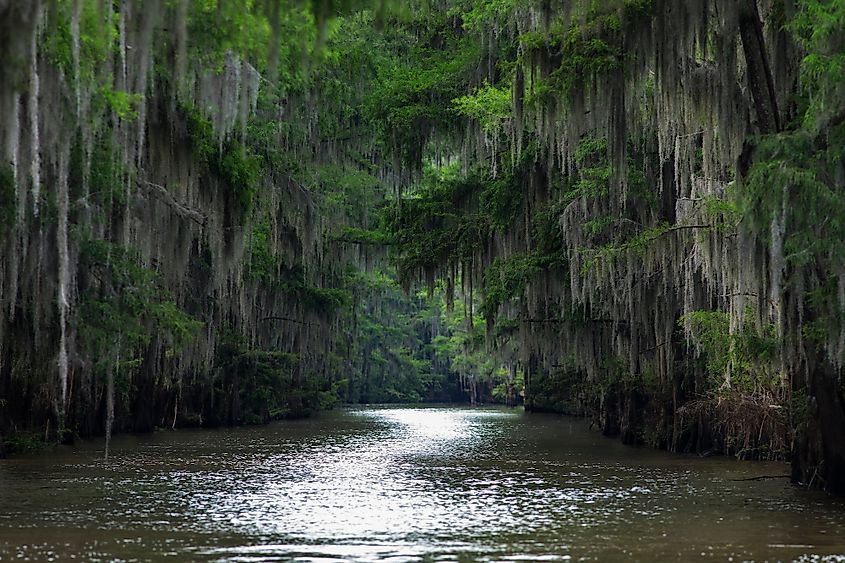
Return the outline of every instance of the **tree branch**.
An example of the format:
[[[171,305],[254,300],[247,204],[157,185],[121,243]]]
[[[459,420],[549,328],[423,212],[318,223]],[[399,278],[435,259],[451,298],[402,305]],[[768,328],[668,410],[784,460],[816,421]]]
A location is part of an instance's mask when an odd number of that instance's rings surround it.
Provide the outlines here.
[[[658,349],[672,343],[671,339],[670,341],[666,341],[658,344],[650,348],[640,351],[641,355]]]
[[[313,326],[313,323],[311,323],[288,317],[278,316],[267,316],[258,320],[262,321],[282,321],[287,322],[309,326]]]
[[[147,181],[143,181],[138,184],[145,188],[149,194],[169,207],[179,216],[190,220],[196,223],[202,227],[206,227],[208,219],[203,213],[176,200],[173,196],[164,186]]]
[[[526,323],[561,323],[569,321],[569,319],[563,319],[547,318],[543,319],[525,318],[520,321]],[[628,321],[623,320],[605,319],[587,319],[588,322],[599,324],[616,324],[627,325]],[[579,321],[571,321],[575,323]]]

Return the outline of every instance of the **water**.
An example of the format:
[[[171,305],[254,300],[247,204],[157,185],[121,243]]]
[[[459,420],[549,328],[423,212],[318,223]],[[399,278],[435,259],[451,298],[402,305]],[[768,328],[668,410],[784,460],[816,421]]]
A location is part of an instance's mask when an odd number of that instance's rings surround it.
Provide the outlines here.
[[[429,408],[360,408],[328,413],[312,420],[230,430],[161,432],[150,436],[115,438],[108,463],[103,461],[100,442],[41,456],[0,461],[0,559],[156,560],[309,561],[671,561],[695,559],[845,561],[845,502],[790,486],[785,480],[735,481],[744,478],[788,473],[784,464],[757,464],[670,454],[625,446],[590,431],[582,420],[496,409]]]

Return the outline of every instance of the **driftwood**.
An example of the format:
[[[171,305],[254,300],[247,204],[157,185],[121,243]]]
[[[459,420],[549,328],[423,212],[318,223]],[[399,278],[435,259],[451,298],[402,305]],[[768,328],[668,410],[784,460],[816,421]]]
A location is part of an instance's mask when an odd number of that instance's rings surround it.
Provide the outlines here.
[[[771,479],[787,479],[791,477],[791,475],[763,475],[760,476],[745,478],[729,479],[732,481],[738,482],[747,481],[757,481]]]

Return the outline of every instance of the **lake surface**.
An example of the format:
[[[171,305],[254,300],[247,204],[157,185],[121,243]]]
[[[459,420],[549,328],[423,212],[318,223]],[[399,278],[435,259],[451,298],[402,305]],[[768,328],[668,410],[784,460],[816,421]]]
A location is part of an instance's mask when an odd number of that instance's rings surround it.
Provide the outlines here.
[[[845,561],[845,502],[790,486],[786,480],[739,481],[735,479],[788,473],[788,466],[676,455],[625,446],[588,429],[584,420],[524,413],[516,409],[422,408],[353,408],[324,414],[311,420],[215,431],[185,430],[138,437],[117,437],[108,462],[102,460],[102,443],[96,442],[43,455],[0,461],[0,559],[62,560],[391,561],[671,561],[697,559],[728,561],[766,560]]]

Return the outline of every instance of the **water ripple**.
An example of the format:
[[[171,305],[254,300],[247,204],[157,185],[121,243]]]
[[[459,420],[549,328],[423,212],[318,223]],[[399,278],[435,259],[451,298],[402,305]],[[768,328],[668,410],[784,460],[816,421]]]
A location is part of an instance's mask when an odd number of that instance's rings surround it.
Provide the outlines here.
[[[189,431],[157,434],[149,438],[117,440],[109,463],[102,462],[94,445],[52,458],[16,459],[0,466],[0,555],[18,556],[144,559],[165,557],[241,561],[482,561],[675,560],[695,557],[827,560],[845,552],[845,508],[842,503],[771,482],[733,482],[727,478],[746,471],[771,472],[771,467],[713,459],[701,460],[622,446],[588,431],[580,421],[554,417],[530,416],[503,409],[399,408],[360,408],[327,415],[316,420],[216,432]]]

